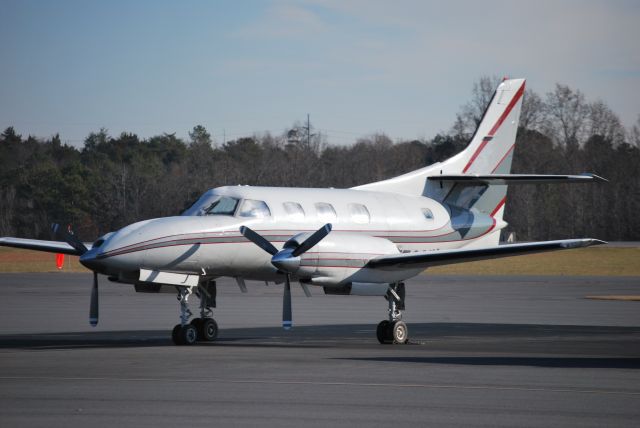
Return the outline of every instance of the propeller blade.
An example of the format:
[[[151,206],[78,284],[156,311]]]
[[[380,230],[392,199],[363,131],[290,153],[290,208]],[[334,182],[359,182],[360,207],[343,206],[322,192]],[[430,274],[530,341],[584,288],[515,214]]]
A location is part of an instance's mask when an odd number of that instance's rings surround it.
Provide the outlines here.
[[[312,295],[306,283],[300,282],[300,285],[303,290],[307,298],[312,297]]]
[[[273,256],[278,252],[277,248],[273,246],[270,242],[260,235],[248,227],[244,226],[240,226],[240,233],[246,238]]]
[[[332,229],[332,226],[329,222],[311,235],[292,252],[292,256],[296,257],[302,254],[312,248],[324,238],[325,238]]]
[[[55,235],[69,244],[73,248],[78,252],[78,255],[82,255],[88,251],[87,247],[74,235],[70,233],[58,224],[54,223],[51,227]]]
[[[283,316],[282,323],[285,330],[291,329],[293,325],[292,322],[292,316],[291,295],[290,278],[288,273],[285,277],[285,282],[283,298]]]
[[[90,313],[89,317],[90,323],[94,328],[98,324],[99,312],[98,289],[98,279],[97,274],[98,273],[94,272],[93,285],[91,294],[90,309]]]

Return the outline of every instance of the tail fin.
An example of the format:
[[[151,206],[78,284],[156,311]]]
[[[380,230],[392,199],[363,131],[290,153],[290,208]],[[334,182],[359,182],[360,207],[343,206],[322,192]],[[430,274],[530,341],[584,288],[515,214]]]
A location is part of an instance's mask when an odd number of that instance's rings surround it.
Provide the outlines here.
[[[463,174],[510,174],[525,85],[525,79],[504,80],[496,90],[468,147],[456,156],[444,162],[439,169],[440,174],[452,173]],[[497,223],[502,223],[508,185],[485,184],[481,185],[453,183],[448,186],[433,183],[425,186],[425,194],[450,205],[466,209],[475,209],[493,217]]]
[[[493,217],[496,225],[494,232],[484,238],[483,245],[498,244],[500,229],[507,225],[502,221],[506,199],[507,185],[497,184],[460,183],[442,180],[427,180],[428,177],[435,177],[439,175],[480,174],[506,174],[510,173],[525,86],[525,79],[505,79],[497,88],[468,146],[461,152],[446,160],[406,174],[386,180],[355,187],[356,189],[427,196],[449,206],[453,210],[473,210]]]
[[[453,174],[506,174],[510,172],[525,85],[525,79],[511,79],[500,82],[468,146],[460,153],[444,161],[391,179],[356,187],[357,189],[390,192],[414,195],[422,195],[465,209],[474,208],[492,216],[497,220],[502,220],[503,208],[506,195],[507,185],[468,186],[455,183],[446,183],[427,180],[429,176]]]
[[[525,79],[504,80],[496,90],[468,147],[458,155],[445,162],[456,161],[451,163],[453,168],[447,172],[451,173],[486,174],[497,173],[509,174],[520,114],[525,85]]]

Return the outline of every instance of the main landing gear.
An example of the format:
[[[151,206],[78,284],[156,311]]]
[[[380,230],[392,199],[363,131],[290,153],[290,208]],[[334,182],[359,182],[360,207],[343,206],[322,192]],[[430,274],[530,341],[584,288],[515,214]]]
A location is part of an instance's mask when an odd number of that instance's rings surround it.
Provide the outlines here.
[[[388,308],[389,318],[380,322],[377,327],[376,333],[378,341],[382,344],[404,344],[408,342],[408,327],[402,320],[402,311],[405,310],[405,287],[404,283],[395,283],[390,286],[386,296],[388,303]]]
[[[198,285],[195,291],[196,296],[200,299],[200,318],[194,318],[189,322],[192,313],[188,305],[188,298],[194,292],[193,287],[178,287],[178,294],[177,298],[180,304],[180,323],[175,326],[172,331],[172,339],[175,345],[192,345],[199,341],[213,341],[217,338],[218,332],[218,326],[216,322],[213,318],[213,312],[211,308],[216,308],[216,285],[215,281],[207,281]]]

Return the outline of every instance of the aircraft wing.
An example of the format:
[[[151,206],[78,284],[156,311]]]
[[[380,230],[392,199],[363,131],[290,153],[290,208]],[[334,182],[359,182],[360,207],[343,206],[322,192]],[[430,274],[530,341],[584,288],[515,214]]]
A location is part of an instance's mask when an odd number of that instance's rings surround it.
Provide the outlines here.
[[[417,268],[424,268],[466,262],[529,254],[566,249],[571,249],[607,243],[596,239],[570,239],[562,240],[503,245],[479,249],[464,249],[414,252],[391,255],[381,256],[372,259],[367,263],[366,267],[374,269],[387,270],[399,270]]]
[[[78,251],[66,242],[29,239],[6,237],[2,237],[0,240],[0,246],[5,246],[40,251],[73,255],[79,255]],[[83,243],[90,250],[92,246],[91,243]]]

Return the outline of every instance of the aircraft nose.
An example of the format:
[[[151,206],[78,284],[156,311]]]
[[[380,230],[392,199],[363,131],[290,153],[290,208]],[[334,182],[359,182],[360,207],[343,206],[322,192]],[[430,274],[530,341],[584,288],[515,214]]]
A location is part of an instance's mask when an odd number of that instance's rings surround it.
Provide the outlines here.
[[[89,269],[93,271],[99,271],[103,267],[103,263],[98,259],[98,251],[91,250],[80,256],[79,262]]]

